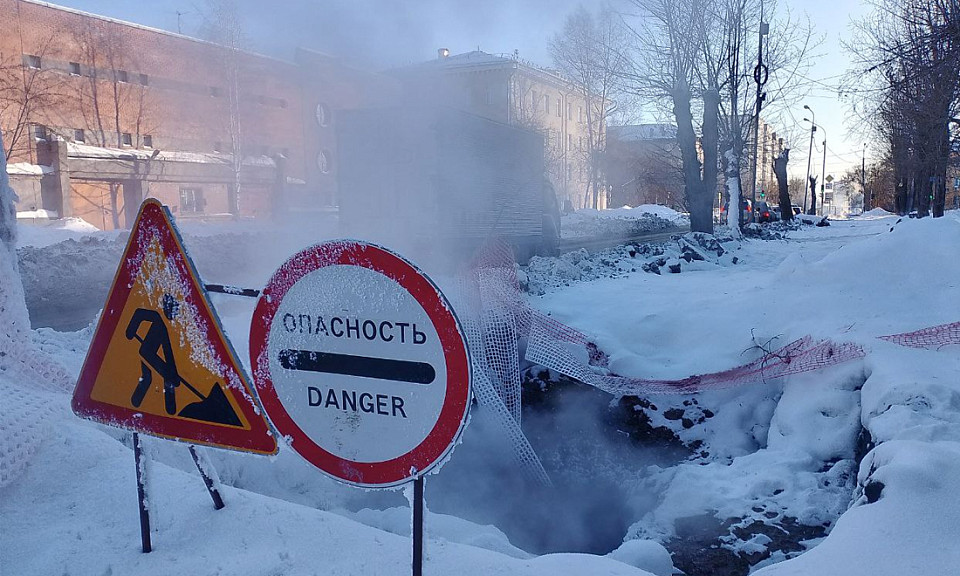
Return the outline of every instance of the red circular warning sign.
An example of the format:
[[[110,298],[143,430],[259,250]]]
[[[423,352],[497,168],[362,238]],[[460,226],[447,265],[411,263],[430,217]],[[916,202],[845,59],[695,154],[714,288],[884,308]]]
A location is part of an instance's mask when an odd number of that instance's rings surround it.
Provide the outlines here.
[[[379,246],[353,241],[336,241],[312,246],[294,255],[275,272],[258,300],[251,325],[250,350],[255,385],[269,418],[288,444],[308,461],[335,478],[357,486],[386,487],[404,483],[431,470],[450,452],[463,428],[470,401],[470,363],[463,333],[450,305],[433,282],[410,262]]]

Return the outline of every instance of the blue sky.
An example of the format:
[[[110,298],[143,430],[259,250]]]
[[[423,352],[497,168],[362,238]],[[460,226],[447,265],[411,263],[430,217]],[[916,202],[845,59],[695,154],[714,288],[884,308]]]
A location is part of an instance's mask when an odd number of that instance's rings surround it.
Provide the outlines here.
[[[518,49],[521,57],[543,65],[551,65],[546,47],[550,37],[561,28],[565,17],[581,2],[577,0],[487,0],[483,1],[427,0],[400,2],[385,0],[305,0],[274,2],[237,0],[254,49],[281,58],[291,58],[295,47],[300,45],[326,52],[374,69],[416,62],[435,57],[437,48],[447,47],[455,54],[479,48],[490,53],[508,53]],[[868,6],[861,0],[781,0],[780,9],[787,8],[796,16],[808,15],[823,38],[818,59],[806,77],[810,79],[810,94],[789,109],[772,109],[770,113],[779,131],[791,135],[791,175],[805,174],[809,141],[809,125],[801,120],[807,113],[802,104],[810,105],[824,129],[817,132],[813,163],[818,174],[823,157],[820,145],[825,130],[828,142],[827,173],[838,177],[849,167],[859,164],[864,138],[855,120],[839,99],[836,86],[850,61],[839,42],[848,37],[850,20],[867,14]],[[60,0],[61,5],[172,31],[180,26],[184,34],[196,34],[202,23],[203,0],[171,0],[160,2],[144,2],[133,0]]]

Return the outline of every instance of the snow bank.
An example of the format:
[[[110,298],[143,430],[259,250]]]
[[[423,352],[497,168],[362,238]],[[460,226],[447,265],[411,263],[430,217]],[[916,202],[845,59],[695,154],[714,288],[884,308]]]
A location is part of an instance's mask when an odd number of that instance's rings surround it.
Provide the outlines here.
[[[0,548],[5,570],[13,574],[128,574],[165,576],[170,574],[256,576],[267,574],[399,574],[409,570],[411,539],[369,527],[337,515],[224,486],[225,509],[215,511],[199,477],[156,463],[150,468],[149,491],[154,550],[149,554],[141,554],[132,451],[87,423],[69,417],[58,423],[56,434],[41,448],[24,477],[3,492],[0,511],[5,523]],[[425,572],[440,574],[489,575],[641,575],[650,574],[610,559],[582,554],[558,554],[522,559],[443,540],[431,540],[426,543]],[[148,451],[157,440],[146,439]]]
[[[737,266],[708,266],[688,273],[663,275],[628,273],[560,286],[530,300],[534,306],[590,335],[610,357],[610,369],[619,374],[644,378],[678,378],[725,369],[756,357],[761,347],[770,349],[804,335],[857,342],[869,349],[867,361],[737,390],[698,395],[694,400],[667,396],[641,399],[652,426],[666,427],[699,452],[687,463],[651,471],[643,486],[659,494],[657,504],[631,527],[628,537],[657,539],[671,547],[695,518],[708,518],[722,543],[739,557],[758,557],[777,544],[755,526],[773,523],[773,535],[797,527],[791,541],[825,542],[791,561],[766,568],[763,574],[811,574],[845,572],[856,574],[953,573],[959,560],[955,548],[943,553],[960,536],[957,506],[937,504],[958,488],[953,464],[944,467],[944,476],[931,469],[960,450],[960,361],[955,350],[913,350],[880,341],[876,337],[960,320],[960,271],[955,248],[960,245],[960,214],[939,219],[903,220],[887,217],[836,222],[829,228],[805,227],[783,241],[742,243]],[[800,549],[785,548],[764,559],[761,565],[797,555]],[[862,561],[873,547],[885,550],[876,560]],[[926,526],[922,518],[935,516]]]
[[[561,234],[563,238],[572,238],[606,236],[626,236],[650,232],[664,231],[674,227],[684,226],[689,223],[684,216],[666,207],[651,205],[644,205],[636,208],[626,207],[606,210],[584,209],[561,216]]]
[[[878,207],[862,213],[858,218],[863,219],[871,219],[887,217],[896,216],[896,214],[887,211],[883,209]]]
[[[40,248],[48,246],[67,240],[77,240],[90,235],[110,239],[125,235],[124,231],[101,232],[98,228],[79,218],[70,218],[59,219],[29,223],[20,222],[19,229],[18,247],[30,246]]]

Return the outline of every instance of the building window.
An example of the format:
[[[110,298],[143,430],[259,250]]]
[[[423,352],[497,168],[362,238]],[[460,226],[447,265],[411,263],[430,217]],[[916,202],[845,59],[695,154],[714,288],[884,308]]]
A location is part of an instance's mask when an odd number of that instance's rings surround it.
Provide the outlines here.
[[[77,62],[69,62],[69,73],[72,75],[77,76],[81,75],[81,65]]]
[[[220,141],[215,141],[213,145],[213,151],[218,153],[222,152],[223,146],[222,142]]]
[[[288,103],[286,99],[281,99],[279,102],[281,108],[285,109],[288,107]]]
[[[537,91],[532,91],[532,95],[531,104],[530,110],[535,111],[537,107],[539,100],[539,95]]]
[[[46,127],[39,124],[33,125],[33,135],[35,140],[44,141],[48,139],[47,131]]]
[[[567,138],[567,146],[568,150],[572,151],[573,150],[572,139],[572,135],[568,133]]]
[[[321,173],[326,174],[330,172],[330,155],[329,151],[325,150],[321,150],[317,157],[316,164]]]
[[[128,79],[129,80],[127,71],[123,70],[118,70],[116,74],[116,78],[118,82],[124,83],[128,83]]]
[[[132,142],[133,142],[131,133],[122,133],[121,137],[121,141],[123,146],[132,146]]]
[[[210,96],[213,97],[220,97],[221,93],[220,87],[212,86],[210,88]]]
[[[149,84],[149,78],[147,74],[143,73],[139,74],[139,83],[144,86],[148,86]]]
[[[330,112],[329,108],[327,104],[321,102],[317,104],[315,111],[316,120],[319,126],[324,127],[329,126],[330,116]]]
[[[83,129],[74,129],[74,141],[80,143],[85,143],[85,133]]]
[[[180,188],[180,213],[202,213],[205,206],[202,189],[198,188]]]
[[[568,121],[573,119],[572,110],[572,104],[568,102],[567,107],[567,117]]]
[[[550,109],[550,98],[548,94],[544,94],[544,112],[549,115]]]
[[[26,55],[25,58],[26,64],[29,68],[34,69],[41,69],[41,60],[40,56],[34,55]]]
[[[559,118],[563,117],[562,116],[562,104],[561,99],[562,98],[558,97],[556,107],[556,116]]]
[[[582,106],[578,106],[578,114],[579,122],[582,123],[584,122],[584,110]]]
[[[144,135],[143,138],[143,146],[147,148],[153,148],[153,146],[152,135]]]

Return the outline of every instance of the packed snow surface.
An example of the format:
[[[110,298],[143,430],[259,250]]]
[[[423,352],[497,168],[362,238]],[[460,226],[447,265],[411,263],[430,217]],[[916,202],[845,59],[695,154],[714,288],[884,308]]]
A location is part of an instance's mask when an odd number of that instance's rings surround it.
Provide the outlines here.
[[[600,210],[583,209],[563,216],[561,220],[561,234],[563,238],[574,238],[590,236],[626,236],[643,233],[665,231],[673,228],[687,226],[689,222],[686,216],[667,207],[655,205],[643,205],[633,208],[627,205],[617,209]]]
[[[824,535],[807,540],[804,554],[773,554],[758,575],[850,574],[855,575],[954,574],[960,560],[960,345],[931,350],[905,348],[876,338],[960,320],[960,218],[955,211],[940,219],[903,219],[871,211],[863,217],[785,232],[785,239],[722,241],[722,255],[687,235],[652,249],[626,248],[533,264],[524,271],[531,305],[589,335],[609,357],[612,372],[643,378],[677,378],[727,369],[755,358],[759,347],[772,348],[803,336],[857,342],[867,350],[866,360],[772,382],[699,395],[696,404],[685,397],[646,398],[661,408],[650,413],[656,424],[670,426],[686,444],[698,441],[703,453],[671,467],[648,466],[641,480],[620,478],[633,521],[621,546],[605,557],[569,553],[535,556],[517,547],[496,526],[428,512],[425,572],[439,574],[671,574],[675,570],[663,545],[677,536],[686,519],[701,516],[740,519],[740,525],[788,518],[823,527]],[[183,444],[147,438],[154,553],[140,553],[131,435],[75,418],[66,391],[53,392],[37,368],[0,371],[0,386],[5,392],[4,430],[24,423],[16,418],[30,402],[44,402],[29,442],[4,431],[0,449],[32,454],[0,490],[0,566],[5,574],[394,574],[406,572],[410,563],[409,510],[399,493],[367,492],[334,484],[284,449],[274,459],[208,450],[224,484],[226,508],[215,512]],[[266,247],[259,232],[220,223],[214,235],[185,229],[186,242],[204,279],[258,288],[284,258],[306,244],[301,237]],[[123,239],[103,232],[23,227],[20,245],[82,256],[84,245],[107,254]],[[93,332],[90,327],[77,332],[34,331],[28,346],[76,376]],[[246,350],[253,302],[227,295],[212,299],[236,350]],[[744,541],[731,537],[723,545],[745,556],[771,547],[769,536],[758,534]],[[116,262],[76,257],[75,266],[113,269]],[[470,425],[463,445],[454,452],[449,467],[470,447]],[[684,242],[705,258],[683,260]],[[679,266],[679,274],[656,264],[661,258]],[[251,250],[249,257],[229,255],[231,247]],[[94,290],[81,280],[70,284],[74,291]],[[65,252],[59,233],[76,243]],[[473,481],[496,484],[503,479],[493,476]],[[607,229],[597,214],[593,232]]]

